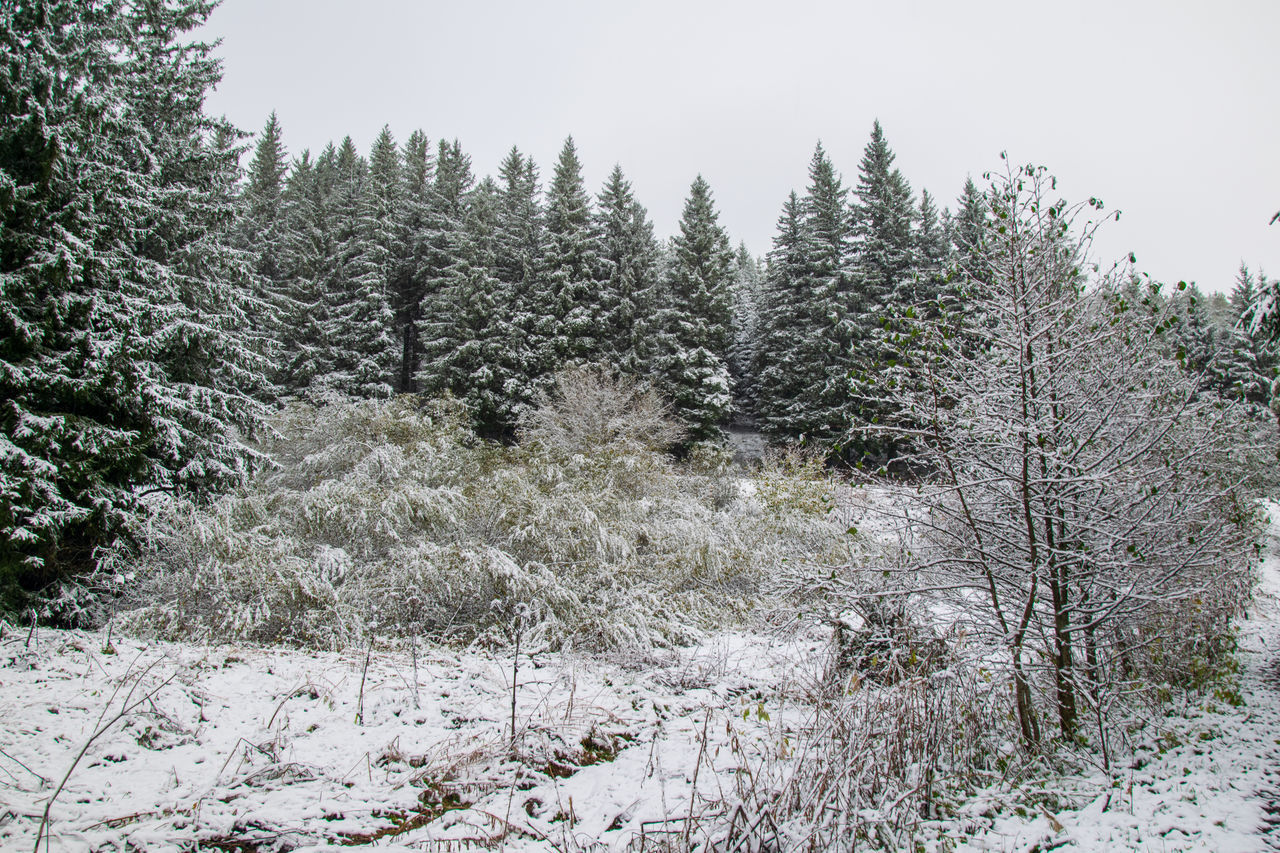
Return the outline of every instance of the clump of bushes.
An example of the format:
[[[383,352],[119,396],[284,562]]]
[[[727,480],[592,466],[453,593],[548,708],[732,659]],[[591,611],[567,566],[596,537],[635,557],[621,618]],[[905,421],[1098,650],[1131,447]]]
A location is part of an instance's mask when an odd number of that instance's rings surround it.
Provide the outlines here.
[[[519,609],[527,642],[597,648],[679,643],[712,624],[734,621],[750,611],[761,582],[786,561],[837,551],[844,531],[827,514],[829,482],[817,477],[797,481],[786,495],[739,482],[715,466],[677,464],[664,450],[681,436],[662,403],[646,388],[587,369],[561,375],[552,392],[523,422],[518,445],[506,447],[479,440],[466,426],[465,412],[447,401],[423,405],[414,398],[291,406],[275,422],[276,437],[263,449],[275,462],[245,489],[205,507],[175,502],[151,520],[139,552],[115,554],[115,565],[134,572],[116,618],[129,630],[174,638],[219,638],[337,648],[377,638],[420,636],[463,643],[510,637],[509,614]]]

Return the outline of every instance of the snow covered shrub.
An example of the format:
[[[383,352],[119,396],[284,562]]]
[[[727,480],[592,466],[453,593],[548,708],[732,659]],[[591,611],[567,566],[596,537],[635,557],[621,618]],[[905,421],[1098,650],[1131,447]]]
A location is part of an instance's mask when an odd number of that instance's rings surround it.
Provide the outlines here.
[[[410,398],[289,408],[279,416],[267,452],[275,462],[244,490],[204,507],[175,503],[146,530],[134,582],[120,620],[135,631],[338,647],[377,637],[424,635],[455,642],[501,641],[504,608],[525,607],[530,642],[610,648],[684,642],[702,627],[740,618],[752,608],[762,580],[787,561],[836,552],[842,535],[820,499],[799,496],[829,487],[818,479],[791,487],[798,499],[768,508],[754,496],[762,487],[734,482],[734,497],[718,498],[705,487],[706,475],[678,465],[662,449],[680,434],[651,395],[626,382],[578,370],[559,379],[557,394],[524,420],[523,444],[510,448],[480,441],[464,425],[463,412],[447,402],[423,407]],[[583,426],[602,411],[609,416]]]
[[[627,453],[639,450],[660,451],[670,448],[684,438],[684,429],[674,418],[670,406],[652,389],[630,377],[616,375],[600,365],[566,369],[556,376],[551,391],[539,399],[537,407],[527,411],[520,420],[521,443],[539,445],[551,453],[570,454]]]

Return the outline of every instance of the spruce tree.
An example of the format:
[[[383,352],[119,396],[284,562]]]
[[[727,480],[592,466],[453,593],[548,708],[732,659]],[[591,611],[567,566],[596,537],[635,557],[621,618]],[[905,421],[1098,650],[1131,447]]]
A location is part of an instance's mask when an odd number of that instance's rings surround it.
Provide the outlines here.
[[[255,271],[274,286],[284,279],[282,258],[283,198],[285,181],[288,171],[288,158],[282,139],[282,132],[276,113],[272,111],[259,137],[248,170],[244,191],[244,207],[240,220],[239,233],[241,244],[256,255]]]
[[[731,288],[733,303],[733,339],[729,359],[730,374],[734,395],[734,411],[738,417],[753,418],[757,410],[757,393],[755,367],[759,347],[760,309],[765,273],[760,261],[752,255],[743,241],[735,253]]]
[[[879,423],[887,413],[878,399],[883,370],[894,366],[902,355],[896,318],[916,311],[922,295],[917,291],[918,245],[913,226],[915,211],[909,184],[893,164],[895,157],[888,145],[880,125],[876,120],[860,166],[854,216],[857,245],[858,282],[850,306],[850,401],[844,450],[846,458],[892,455],[893,449],[872,438],[865,427]]]
[[[452,270],[462,254],[468,195],[474,183],[469,156],[463,152],[458,141],[448,142],[442,140],[438,145],[430,209],[431,221],[427,230],[427,238],[422,248],[424,285],[417,328],[417,335],[420,351],[416,383],[419,391],[430,396],[448,390],[447,361],[457,343],[453,312]]]
[[[284,393],[301,394],[334,370],[333,355],[327,336],[330,328],[330,305],[328,295],[337,274],[339,257],[331,193],[336,174],[336,150],[330,144],[314,162],[305,150],[294,163],[286,181],[282,204],[285,224],[282,246],[285,309],[281,323],[278,381]]]
[[[459,235],[457,260],[448,272],[448,295],[452,328],[450,335],[456,346],[441,359],[439,370],[447,389],[466,405],[477,433],[495,438],[510,434],[523,401],[516,391],[521,382],[518,343],[519,331],[514,327],[511,293],[495,275],[500,236],[501,194],[495,182],[487,177],[469,193],[465,218]]]
[[[757,417],[762,432],[777,443],[798,437],[796,409],[803,407],[807,373],[811,366],[803,363],[799,357],[801,350],[796,344],[807,335],[811,325],[805,288],[804,217],[803,204],[794,190],[788,198],[779,217],[771,251],[767,254],[767,268],[760,299],[759,339],[755,363]]]
[[[657,385],[673,402],[677,416],[683,421],[693,442],[716,437],[732,409],[728,359],[732,336],[731,272],[733,257],[726,232],[720,227],[709,185],[699,174],[693,183],[683,209],[679,233],[672,241],[672,262],[668,287],[669,303],[658,312],[656,378]]]
[[[845,434],[850,413],[849,380],[851,350],[866,332],[860,332],[857,298],[862,283],[854,249],[856,234],[845,188],[820,143],[810,161],[808,191],[802,200],[793,193],[780,218],[766,284],[758,375],[758,394],[762,428],[774,441],[803,439],[828,444]]]
[[[887,144],[880,123],[876,121],[860,164],[854,216],[858,252],[859,286],[855,309],[860,316],[863,331],[872,328],[891,305],[905,306],[913,301],[912,272],[916,263],[912,226],[914,215],[911,191],[908,183],[894,164],[895,156]]]
[[[958,261],[967,269],[982,270],[987,263],[983,242],[989,216],[989,206],[986,198],[970,177],[966,179],[962,193],[958,201],[958,209],[953,221],[951,238],[952,246]],[[989,280],[989,272],[975,276],[981,280]]]
[[[1235,313],[1237,319],[1244,318],[1247,324],[1247,316],[1257,297],[1258,289],[1255,285],[1255,279],[1246,266],[1242,261],[1229,299],[1230,304]]]
[[[945,210],[941,217],[930,194],[926,190],[921,192],[918,226],[915,236],[917,265],[915,271],[915,289],[917,302],[926,305],[934,303],[942,296],[948,269],[952,260],[951,247],[945,224]]]
[[[849,353],[864,332],[859,325],[865,318],[853,313],[855,295],[865,283],[854,257],[855,226],[843,184],[819,143],[811,160],[809,189],[803,201],[803,222],[801,234],[802,279],[797,288],[807,296],[805,308],[801,310],[802,331],[795,341],[796,352],[793,358],[801,369],[802,392],[793,413],[792,433],[827,444],[843,434],[851,414],[849,394]]]
[[[436,217],[433,211],[433,195],[434,161],[429,140],[420,129],[412,133],[406,141],[403,158],[403,187],[402,210],[399,221],[402,252],[399,265],[393,272],[391,291],[395,316],[395,337],[399,350],[396,388],[399,393],[411,393],[417,390],[417,377],[421,353],[418,329],[429,281],[430,246],[438,238]]]
[[[584,363],[598,358],[602,350],[599,290],[601,274],[600,246],[590,200],[583,183],[581,167],[571,136],[566,141],[559,156],[547,197],[546,218],[546,282],[550,313],[558,320],[552,347],[543,360],[552,373],[567,362]]]
[[[23,605],[25,596],[93,566],[95,549],[121,534],[148,492],[203,493],[239,481],[252,457],[240,438],[252,431],[258,410],[246,394],[260,381],[259,369],[245,340],[248,267],[230,245],[236,166],[235,129],[200,114],[203,97],[219,78],[210,45],[183,41],[208,16],[209,3],[153,2],[140,9],[86,0],[80,3],[33,2],[10,7],[0,20],[0,260],[0,593],[4,610]]]
[[[512,422],[503,425],[509,429],[523,410],[533,403],[550,383],[549,365],[542,363],[552,349],[557,321],[545,296],[544,254],[545,250],[545,217],[539,198],[538,170],[533,161],[513,147],[501,164],[494,265],[505,308],[509,311],[510,337],[508,343],[511,374],[507,391]]]
[[[604,279],[600,287],[601,357],[619,368],[631,372],[637,371],[638,357],[636,353],[637,323],[646,295],[655,285],[657,246],[646,209],[635,200],[631,186],[616,164],[598,198],[597,229],[600,239]]]

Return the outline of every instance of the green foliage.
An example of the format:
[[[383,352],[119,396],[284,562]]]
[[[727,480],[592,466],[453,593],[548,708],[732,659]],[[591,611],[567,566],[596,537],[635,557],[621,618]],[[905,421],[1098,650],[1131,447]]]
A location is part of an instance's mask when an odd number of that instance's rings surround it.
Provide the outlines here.
[[[249,260],[230,248],[238,135],[228,124],[204,117],[199,105],[220,74],[209,45],[183,41],[209,14],[211,4],[170,0],[128,5],[87,0],[75,3],[7,3],[0,23],[0,387],[0,611],[19,607],[28,595],[93,567],[97,548],[117,535],[150,492],[204,493],[239,481],[252,457],[240,437],[252,431],[258,411],[251,399],[263,367],[248,345]]]

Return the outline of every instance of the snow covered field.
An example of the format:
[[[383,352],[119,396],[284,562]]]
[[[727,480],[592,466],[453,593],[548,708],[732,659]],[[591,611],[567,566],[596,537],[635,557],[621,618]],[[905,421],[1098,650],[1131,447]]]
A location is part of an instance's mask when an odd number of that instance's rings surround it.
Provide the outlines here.
[[[336,654],[267,648],[140,643],[103,634],[8,628],[0,644],[0,849],[32,849],[46,810],[50,850],[185,850],[200,843],[216,850],[316,849],[356,842],[404,850],[641,850],[721,832],[762,762],[784,763],[825,663],[825,637],[819,632],[785,636],[764,631],[718,633],[697,647],[627,659],[603,659],[567,654],[520,656],[513,706],[511,653],[427,648]],[[959,808],[957,818],[928,826],[923,841],[928,849],[1005,851],[1060,850],[1267,850],[1265,808],[1274,798],[1280,750],[1280,561],[1273,547],[1241,638],[1243,669],[1238,697],[1229,687],[1135,736],[1149,745],[1122,759],[1112,786],[1100,768],[1030,786],[992,786]]]

